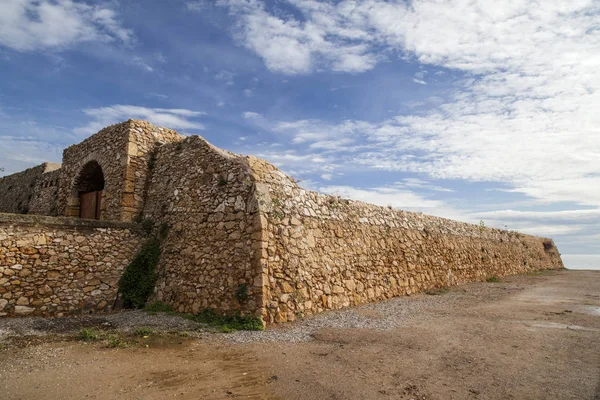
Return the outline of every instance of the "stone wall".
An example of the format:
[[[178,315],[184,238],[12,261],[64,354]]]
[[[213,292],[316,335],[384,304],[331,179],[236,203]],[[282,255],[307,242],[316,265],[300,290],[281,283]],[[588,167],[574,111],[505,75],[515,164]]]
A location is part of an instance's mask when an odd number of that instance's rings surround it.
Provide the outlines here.
[[[206,307],[222,312],[238,310],[244,313],[261,313],[261,281],[254,286],[261,271],[256,269],[260,255],[260,230],[257,225],[257,205],[254,198],[254,185],[246,159],[214,147],[198,136],[192,136],[179,143],[162,145],[157,151],[147,194],[144,217],[153,219],[157,225],[165,224],[171,228],[164,244],[160,262],[156,298],[172,305],[177,311],[197,313]]]
[[[185,138],[171,129],[156,127],[144,121],[131,120],[108,127],[64,151],[62,168],[50,173],[46,164],[0,180],[0,207],[7,211],[79,216],[79,193],[102,191],[101,219],[116,221],[152,219],[157,227],[169,227],[163,242],[155,298],[170,304],[178,311],[196,313],[207,307],[220,312],[238,311],[263,317],[267,323],[291,321],[302,316],[437,288],[546,268],[562,268],[561,258],[552,240],[376,206],[306,191],[268,162],[252,157],[243,157],[214,147],[198,136]],[[87,310],[109,310],[115,297],[117,280],[142,239],[132,226],[59,218],[41,219],[0,216],[0,313],[56,315]],[[94,184],[98,170],[102,169],[103,189]]]
[[[60,173],[60,169],[56,169],[42,174],[40,178],[36,183],[29,206],[29,214],[45,215],[50,216],[55,216],[59,215],[58,193]]]
[[[43,164],[30,168],[24,171],[0,178],[0,212],[9,213],[25,214],[29,212],[31,207],[30,203],[34,196],[35,190],[37,185],[44,175],[59,168],[60,164],[48,163]]]
[[[58,200],[61,207],[60,215],[79,216],[79,180],[83,169],[89,162],[97,162],[101,167],[105,184],[102,194],[101,219],[105,220],[130,222],[142,210],[148,166],[152,153],[158,144],[182,140],[182,136],[175,131],[166,128],[156,127],[145,121],[130,120],[107,127],[80,143],[69,147],[63,153],[63,165],[61,170]]]
[[[147,187],[146,185],[148,176],[149,164],[154,162],[154,154],[156,147],[166,143],[178,142],[185,138],[173,130],[155,126],[145,121],[135,120],[130,120],[130,129],[128,137],[128,147],[127,152],[128,160],[124,174],[123,212],[121,220],[126,221],[131,221],[141,213],[144,205],[144,198]]]
[[[128,144],[128,134],[131,127],[129,121],[107,127],[80,143],[69,147],[63,151],[63,162],[60,175],[60,184],[58,197],[60,208],[60,215],[79,217],[79,195],[78,180],[84,167],[91,162],[96,162],[100,165],[104,178],[105,184],[102,196],[101,219],[116,221],[120,221],[122,214],[123,182],[124,169],[128,161],[126,151]]]
[[[100,221],[8,214],[0,214],[0,316],[18,316],[27,315],[60,316],[68,314],[107,311],[113,308],[120,276],[140,246],[143,237],[136,225]]]
[[[414,213],[395,210],[355,201],[351,201],[304,190],[270,164],[256,159],[251,163],[258,176],[263,233],[267,251],[266,258],[263,262],[264,274],[268,279],[263,289],[263,316],[268,323],[292,321],[297,318],[331,309],[337,309],[432,289],[542,269],[563,267],[558,251],[551,240]]]

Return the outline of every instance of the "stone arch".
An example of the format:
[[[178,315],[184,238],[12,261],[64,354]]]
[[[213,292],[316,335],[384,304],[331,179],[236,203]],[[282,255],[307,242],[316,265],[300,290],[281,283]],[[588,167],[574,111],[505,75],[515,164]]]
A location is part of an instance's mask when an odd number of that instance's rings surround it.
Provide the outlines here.
[[[103,206],[102,196],[106,183],[103,169],[99,162],[95,160],[90,160],[83,164],[76,176],[72,185],[70,204],[71,204],[71,215],[78,216],[81,218],[94,219],[100,219],[102,214]]]

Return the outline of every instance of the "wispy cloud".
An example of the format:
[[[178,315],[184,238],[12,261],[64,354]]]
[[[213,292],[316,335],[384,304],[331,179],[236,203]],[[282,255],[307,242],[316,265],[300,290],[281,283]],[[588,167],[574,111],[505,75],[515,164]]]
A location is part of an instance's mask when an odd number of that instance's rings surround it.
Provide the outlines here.
[[[344,15],[340,14],[333,5],[311,1],[298,1],[293,3],[306,15],[308,21],[303,22],[291,17],[282,17],[269,13],[262,2],[251,0],[219,0],[216,4],[228,7],[230,11],[239,21],[235,36],[244,46],[261,56],[269,69],[286,74],[295,74],[306,73],[322,67],[343,72],[362,72],[373,68],[380,57],[371,51],[367,45],[356,41],[367,39],[364,32],[353,26],[344,27]]]
[[[383,206],[390,206],[403,209],[426,208],[442,207],[441,201],[429,200],[411,191],[397,188],[392,186],[360,189],[349,186],[333,186],[323,186],[318,189],[322,192],[347,198],[366,202]]]
[[[86,135],[92,134],[97,132],[104,127],[128,119],[142,119],[147,120],[157,125],[168,127],[173,129],[190,130],[200,130],[204,129],[204,125],[195,119],[206,114],[204,112],[181,109],[150,108],[132,105],[114,105],[106,107],[85,109],[84,113],[93,118],[93,121],[84,126],[75,129],[74,131],[79,134]]]
[[[215,74],[214,78],[218,81],[220,81],[224,83],[228,86],[232,86],[234,83],[234,79],[235,75],[236,74],[231,71],[225,70],[220,70]]]
[[[32,120],[22,120],[5,114],[0,111],[0,167],[5,168],[0,174],[7,175],[47,161],[61,162],[63,148],[72,140],[74,135],[69,135],[69,129],[63,126],[53,126],[49,124],[39,124]]]
[[[404,210],[416,212],[422,212],[426,214],[471,223],[477,223],[478,220],[474,219],[472,215],[450,206],[443,201],[434,199],[396,184],[372,187],[359,188],[346,185],[329,185],[317,186],[313,184],[315,190],[325,193],[350,199],[378,205],[391,207]]]
[[[89,4],[68,0],[53,1],[47,0],[10,0],[2,2],[2,12],[0,12],[0,44],[17,51],[54,50],[61,50],[83,42],[117,42],[128,44],[132,42],[134,38],[132,31],[122,26],[115,11],[106,6]]]
[[[600,32],[597,28],[600,3],[591,0],[547,1],[534,6],[525,0],[507,2],[483,1],[477,8],[471,2],[422,0],[409,3],[372,0],[327,3],[310,0],[287,0],[286,5],[295,7],[302,19],[256,0],[221,0],[218,4],[227,6],[238,22],[237,39],[245,46],[260,55],[271,70],[284,73],[311,73],[322,69],[337,70],[341,57],[354,51],[375,63],[391,51],[406,54],[422,63],[460,71],[466,76],[446,103],[438,104],[427,113],[399,115],[379,122],[348,120],[336,124],[315,120],[288,121],[275,126],[273,130],[290,133],[294,145],[304,145],[306,154],[326,153],[340,164],[349,162],[373,169],[419,173],[438,179],[504,182],[518,192],[545,202],[571,202],[587,205],[600,205],[600,176],[597,165],[600,155],[600,58]],[[419,71],[414,79],[426,84],[424,71]]]
[[[555,211],[529,211],[507,210],[501,210],[479,213],[477,215],[483,218],[489,218],[497,220],[501,219],[505,220],[514,221],[530,220],[539,221],[551,221],[574,222],[585,224],[600,224],[600,208],[593,208],[591,209],[565,210]]]
[[[188,1],[185,3],[185,7],[190,11],[195,12],[201,12],[206,9],[210,7],[211,7],[211,5],[208,1],[202,0],[196,0],[194,1]]]
[[[417,178],[406,178],[401,182],[396,183],[406,187],[412,188],[423,189],[438,192],[454,192],[454,190],[449,188],[433,184],[425,180]]]

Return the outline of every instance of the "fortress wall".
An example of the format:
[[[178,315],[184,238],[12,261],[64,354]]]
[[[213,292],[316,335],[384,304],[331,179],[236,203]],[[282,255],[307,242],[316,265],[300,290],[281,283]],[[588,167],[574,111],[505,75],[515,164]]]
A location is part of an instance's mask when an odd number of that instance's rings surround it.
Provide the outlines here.
[[[203,309],[261,315],[267,323],[290,321],[311,314],[447,286],[547,268],[562,268],[561,256],[551,240],[353,201],[306,191],[268,162],[252,157],[244,157],[216,148],[197,135],[185,139],[175,131],[135,119],[108,127],[64,151],[62,169],[49,163],[0,179],[0,212],[79,215],[79,192],[100,191],[99,164],[104,178],[100,221],[0,214],[0,315],[50,315],[110,309],[115,298],[118,279],[143,239],[134,225],[105,222],[148,218],[170,229],[163,242],[155,298],[170,304],[178,311],[196,313]]]
[[[220,312],[239,310],[247,314],[260,313],[262,301],[261,282],[255,287],[259,254],[260,237],[253,233],[257,231],[257,205],[254,199],[254,185],[245,159],[214,147],[198,136],[192,136],[178,143],[166,144],[158,148],[148,187],[143,216],[154,220],[157,225],[167,224],[170,228],[166,241],[163,245],[156,291],[156,298],[173,306],[177,311],[197,313],[203,309],[213,309]]]
[[[136,225],[111,222],[26,215],[0,214],[0,316],[16,316],[31,315],[54,316],[112,310],[118,287],[118,281],[124,269],[134,256],[143,238]]]
[[[57,169],[52,171],[43,173],[37,182],[36,182],[31,200],[29,206],[29,214],[33,214],[51,216],[55,216],[59,215],[58,193],[60,173],[60,169]]]
[[[125,167],[129,161],[126,152],[128,145],[128,134],[131,128],[131,121],[121,123],[109,126],[79,143],[71,146],[63,151],[63,161],[61,169],[58,199],[60,207],[59,214],[74,217],[79,217],[79,202],[77,190],[74,189],[76,181],[85,165],[94,160],[101,166],[105,182],[104,189],[102,195],[101,220],[122,221],[122,203],[124,188],[123,178]]]
[[[8,213],[25,214],[29,212],[31,207],[30,203],[35,194],[36,186],[42,178],[44,174],[57,169],[61,165],[50,163],[43,163],[43,164],[30,168],[24,171],[0,178],[0,212]]]
[[[149,163],[153,162],[153,154],[157,145],[181,141],[184,137],[175,131],[167,128],[159,127],[153,125],[146,121],[136,120],[130,120],[130,131],[128,136],[127,161],[126,167],[123,173],[123,183],[124,187],[123,200],[123,214],[121,220],[126,221],[131,221],[139,215],[142,211],[145,192],[147,188],[146,184],[148,176]]]
[[[304,190],[268,163],[256,160],[253,164],[263,188],[261,210],[264,220],[263,228],[268,242],[265,270],[269,278],[263,290],[265,320],[269,323],[291,321],[297,318],[326,310],[346,307],[437,288],[542,269],[563,267],[559,254],[552,240],[475,225],[338,198]]]

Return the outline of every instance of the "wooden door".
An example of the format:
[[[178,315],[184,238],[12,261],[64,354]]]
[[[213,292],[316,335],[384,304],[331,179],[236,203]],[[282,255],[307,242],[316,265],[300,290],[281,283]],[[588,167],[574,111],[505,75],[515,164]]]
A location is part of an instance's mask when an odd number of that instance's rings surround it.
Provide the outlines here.
[[[82,193],[80,196],[80,218],[89,219],[100,219],[100,211],[102,192],[97,190],[96,192]]]

